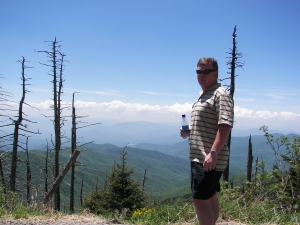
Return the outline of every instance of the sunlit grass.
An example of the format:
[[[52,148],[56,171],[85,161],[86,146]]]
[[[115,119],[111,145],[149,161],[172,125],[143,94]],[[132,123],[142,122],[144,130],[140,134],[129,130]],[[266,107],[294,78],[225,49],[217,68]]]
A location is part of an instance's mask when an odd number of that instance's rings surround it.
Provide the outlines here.
[[[181,205],[175,206],[177,205],[171,205],[167,204],[154,208],[146,208],[135,210],[131,218],[131,222],[135,223],[136,224],[158,225],[173,224],[177,223],[181,224],[188,223],[195,223],[196,219],[196,218],[193,207],[191,203],[186,203],[186,204],[182,206]]]

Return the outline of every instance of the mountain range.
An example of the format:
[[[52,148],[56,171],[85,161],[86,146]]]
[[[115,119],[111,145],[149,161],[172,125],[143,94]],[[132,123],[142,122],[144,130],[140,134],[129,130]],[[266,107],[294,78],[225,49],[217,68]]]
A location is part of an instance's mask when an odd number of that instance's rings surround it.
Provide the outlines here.
[[[100,124],[85,127],[77,130],[77,135],[81,143],[94,142],[92,143],[102,144],[109,143],[123,148],[126,145],[134,145],[142,143],[148,143],[160,145],[172,145],[180,142],[184,140],[179,135],[179,129],[180,125],[172,123],[154,123],[142,121],[138,122],[123,122],[111,124],[102,123]],[[29,149],[45,149],[47,139],[50,144],[51,133],[54,131],[48,128],[41,134],[32,136],[29,140]],[[237,130],[233,128],[232,131],[232,137],[248,137],[258,135],[265,135],[259,128],[255,129]],[[286,135],[292,133],[288,131],[270,130],[269,133],[280,133]],[[66,127],[62,128],[66,132],[66,136],[70,136],[70,128]],[[66,146],[68,146],[69,142],[66,142]]]
[[[87,194],[98,185],[102,186],[107,175],[115,162],[119,161],[120,152],[124,147],[128,152],[128,164],[134,168],[134,177],[142,183],[145,174],[146,172],[146,190],[150,193],[157,196],[175,196],[189,193],[189,150],[188,139],[183,140],[179,136],[179,127],[172,125],[160,124],[156,124],[145,122],[137,123],[124,123],[107,126],[102,127],[98,125],[85,128],[78,132],[77,137],[83,136],[82,144],[91,141],[95,143],[89,143],[79,147],[81,151],[76,169],[76,192],[78,193],[81,185],[80,180],[84,181],[84,194]],[[249,139],[250,135],[242,137],[233,136],[231,142],[230,165],[230,176],[240,175],[245,176],[248,153]],[[266,163],[266,169],[271,169],[275,161],[275,156],[273,151],[267,143],[265,135],[251,135],[254,161],[263,159]],[[33,167],[32,170],[35,173],[34,177],[43,177],[43,169],[45,154],[45,140],[41,140],[34,137],[29,140],[30,158]],[[68,161],[70,154],[69,144],[65,143],[66,148],[61,151],[61,165]],[[68,189],[68,175],[64,181],[62,188]],[[19,151],[18,156],[25,159],[25,151]],[[295,134],[286,135],[291,139]],[[285,148],[279,151],[284,154]],[[282,134],[273,134],[279,136]]]

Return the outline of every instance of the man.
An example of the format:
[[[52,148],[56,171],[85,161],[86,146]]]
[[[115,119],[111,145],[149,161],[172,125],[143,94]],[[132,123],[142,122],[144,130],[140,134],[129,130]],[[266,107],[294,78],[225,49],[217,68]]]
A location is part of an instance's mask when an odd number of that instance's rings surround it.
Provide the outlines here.
[[[233,104],[231,96],[227,92],[217,81],[218,77],[218,62],[213,58],[202,58],[198,61],[196,70],[198,82],[202,89],[199,99],[193,104],[191,116],[190,132],[185,132],[180,129],[180,135],[184,138],[189,137],[191,168],[191,186],[193,201],[197,216],[200,225],[214,225],[219,217],[219,206],[217,194],[220,190],[220,186],[219,181],[225,168],[227,165],[229,154],[227,143],[228,136],[233,125]]]

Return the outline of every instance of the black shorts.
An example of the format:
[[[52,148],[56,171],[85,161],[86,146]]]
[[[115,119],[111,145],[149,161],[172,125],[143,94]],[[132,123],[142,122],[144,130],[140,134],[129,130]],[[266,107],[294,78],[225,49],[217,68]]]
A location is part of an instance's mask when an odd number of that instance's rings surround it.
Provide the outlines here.
[[[208,172],[204,171],[202,163],[194,162],[192,160],[191,165],[191,185],[192,195],[194,199],[207,200],[213,196],[218,192],[220,191],[220,185],[219,181],[221,177],[223,172],[221,171],[217,171],[213,170]]]

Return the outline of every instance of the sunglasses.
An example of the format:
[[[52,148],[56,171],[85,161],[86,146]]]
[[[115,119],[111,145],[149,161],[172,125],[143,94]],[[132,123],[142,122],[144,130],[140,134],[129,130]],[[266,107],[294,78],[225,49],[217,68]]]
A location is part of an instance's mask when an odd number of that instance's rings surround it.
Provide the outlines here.
[[[208,74],[213,71],[218,71],[214,69],[205,69],[203,70],[196,70],[196,73],[199,74]]]

